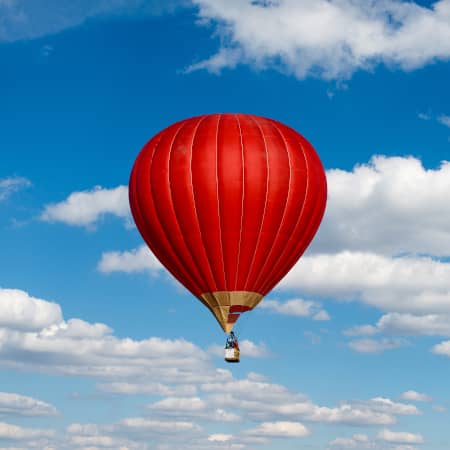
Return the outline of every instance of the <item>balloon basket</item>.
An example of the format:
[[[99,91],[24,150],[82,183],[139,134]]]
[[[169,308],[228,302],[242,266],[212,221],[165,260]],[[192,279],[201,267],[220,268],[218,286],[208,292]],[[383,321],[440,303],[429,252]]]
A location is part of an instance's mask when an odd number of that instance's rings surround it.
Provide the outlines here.
[[[239,363],[240,361],[240,352],[238,349],[234,348],[226,348],[225,351],[225,361],[229,363]]]

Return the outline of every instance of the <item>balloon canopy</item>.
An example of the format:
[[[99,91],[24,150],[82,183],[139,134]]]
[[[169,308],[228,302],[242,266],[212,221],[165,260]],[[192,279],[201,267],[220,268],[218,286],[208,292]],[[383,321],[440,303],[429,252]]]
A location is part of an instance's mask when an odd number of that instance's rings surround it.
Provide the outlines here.
[[[146,144],[136,159],[130,178],[129,193],[131,210],[139,232],[157,258],[176,278],[213,313],[224,331],[229,332],[241,313],[252,310],[292,267],[304,252],[316,233],[324,213],[327,193],[326,178],[321,162],[311,144],[293,129],[274,120],[248,114],[212,114],[187,119],[174,124],[161,131]]]

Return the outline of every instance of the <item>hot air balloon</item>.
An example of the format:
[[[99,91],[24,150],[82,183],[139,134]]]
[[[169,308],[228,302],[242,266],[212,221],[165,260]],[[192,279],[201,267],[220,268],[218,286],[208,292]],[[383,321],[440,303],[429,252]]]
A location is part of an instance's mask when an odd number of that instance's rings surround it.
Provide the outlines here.
[[[171,125],[157,134],[143,147],[134,164],[129,182],[129,197],[132,214],[139,232],[152,251],[169,272],[211,311],[224,331],[229,333],[242,313],[252,310],[292,267],[302,255],[313,238],[319,226],[325,210],[327,190],[325,173],[318,156],[309,142],[293,129],[275,120],[247,114],[210,114],[186,119]]]

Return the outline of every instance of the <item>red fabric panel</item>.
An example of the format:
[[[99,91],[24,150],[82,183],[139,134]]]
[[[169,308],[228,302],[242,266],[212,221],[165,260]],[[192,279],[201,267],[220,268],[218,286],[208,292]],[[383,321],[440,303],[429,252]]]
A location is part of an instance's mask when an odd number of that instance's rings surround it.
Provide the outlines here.
[[[232,313],[241,313],[246,312],[252,309],[246,306],[238,305],[234,305],[230,307],[229,312]]]
[[[271,290],[298,260],[316,233],[324,212],[327,192],[325,174],[321,163],[311,144],[294,130],[274,120],[243,114],[214,114],[184,120],[165,129],[146,144],[136,160],[130,179],[130,205],[137,227],[146,242],[165,267],[188,289],[196,296],[206,292],[223,291],[253,291],[264,295]]]
[[[228,314],[227,323],[235,323],[239,317],[241,315],[239,314]]]

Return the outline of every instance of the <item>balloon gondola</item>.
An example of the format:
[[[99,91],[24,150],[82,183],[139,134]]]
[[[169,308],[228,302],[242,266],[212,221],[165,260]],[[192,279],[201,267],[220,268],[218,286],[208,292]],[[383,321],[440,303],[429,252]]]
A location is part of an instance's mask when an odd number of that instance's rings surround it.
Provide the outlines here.
[[[182,120],[159,132],[143,147],[134,164],[130,178],[129,193],[131,211],[138,230],[154,254],[173,276],[209,309],[225,332],[229,334],[240,315],[253,309],[296,263],[314,237],[324,214],[327,192],[325,172],[317,154],[309,142],[293,129],[275,120],[247,114],[211,114]]]

